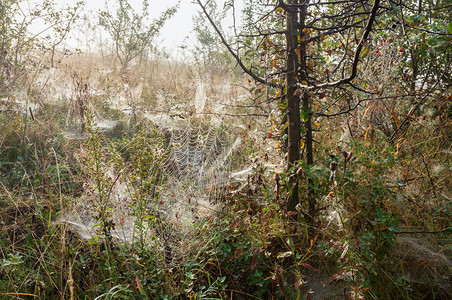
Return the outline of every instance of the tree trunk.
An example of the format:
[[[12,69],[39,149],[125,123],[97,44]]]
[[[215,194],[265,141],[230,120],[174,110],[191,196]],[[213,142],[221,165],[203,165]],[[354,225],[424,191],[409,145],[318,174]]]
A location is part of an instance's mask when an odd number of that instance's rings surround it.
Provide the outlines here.
[[[289,0],[286,23],[287,58],[286,67],[287,65],[286,84],[287,111],[288,131],[288,142],[287,165],[287,169],[291,169],[299,159],[300,153],[300,100],[299,95],[296,94],[297,73],[299,65],[298,64],[298,56],[296,52],[298,45],[298,9],[294,5],[299,4],[299,0]],[[292,190],[287,206],[287,211],[294,211],[296,206],[299,202],[298,197],[298,183],[296,178],[294,176],[289,183]]]
[[[306,40],[308,39],[306,27],[305,25],[309,0],[306,0],[300,10],[299,22],[300,34],[300,45],[299,49],[300,59],[300,63],[299,67],[300,73],[300,81],[308,84],[307,51],[307,45]],[[305,133],[305,144],[306,162],[308,166],[313,165],[314,162],[313,157],[313,139],[311,106],[308,93],[303,93],[302,98],[302,104],[305,117],[304,121]],[[313,222],[316,211],[316,201],[314,193],[312,189],[313,183],[311,178],[308,178],[308,190],[307,195],[309,222]]]

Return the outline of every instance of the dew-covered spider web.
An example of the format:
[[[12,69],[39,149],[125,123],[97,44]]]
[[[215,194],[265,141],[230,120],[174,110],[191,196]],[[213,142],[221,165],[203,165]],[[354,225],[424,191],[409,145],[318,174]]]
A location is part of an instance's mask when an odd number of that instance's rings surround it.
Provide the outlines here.
[[[231,154],[239,142],[231,143],[230,133],[223,127],[216,127],[212,125],[202,124],[196,125],[189,123],[185,129],[173,132],[169,144],[169,154],[165,162],[164,171],[167,183],[165,187],[167,191],[163,197],[167,203],[165,209],[173,221],[182,222],[192,222],[209,214],[215,210],[217,204],[229,182],[230,160]]]
[[[160,236],[160,240],[164,246],[166,266],[177,266],[190,251],[191,247],[198,248],[206,241],[196,238],[195,225],[199,221],[210,219],[220,207],[221,198],[225,195],[230,179],[231,155],[240,143],[240,138],[233,139],[233,134],[224,127],[203,123],[188,123],[182,130],[173,130],[169,143],[168,155],[164,163],[164,182],[160,200],[159,212],[165,215],[166,233]]]
[[[230,180],[229,176],[231,163],[231,155],[240,143],[239,137],[234,141],[233,134],[223,126],[217,126],[200,122],[188,122],[179,129],[172,129],[168,142],[167,155],[163,165],[162,180],[157,188],[160,190],[158,199],[148,199],[149,213],[157,213],[165,224],[171,228],[166,231],[176,234],[177,238],[168,236],[164,239],[168,244],[170,240],[183,242],[185,236],[189,236],[195,222],[210,217],[216,212]],[[108,212],[113,223],[112,236],[122,242],[133,242],[137,236],[136,218],[131,211],[133,188],[127,181],[127,176],[120,176],[112,169],[107,169],[105,175],[113,183],[108,201]],[[95,202],[96,196],[88,190],[74,203],[74,207],[62,216],[59,221],[67,223],[85,239],[89,239],[98,235],[98,223],[95,218],[96,213]],[[151,236],[158,234],[154,227],[145,229],[144,235]]]

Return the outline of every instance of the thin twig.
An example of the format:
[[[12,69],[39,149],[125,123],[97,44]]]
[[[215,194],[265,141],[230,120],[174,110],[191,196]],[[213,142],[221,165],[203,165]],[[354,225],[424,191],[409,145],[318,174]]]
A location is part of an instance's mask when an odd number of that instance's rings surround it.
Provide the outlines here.
[[[445,228],[445,229],[437,231],[407,231],[393,232],[396,234],[438,234],[443,233],[452,232],[452,228]]]

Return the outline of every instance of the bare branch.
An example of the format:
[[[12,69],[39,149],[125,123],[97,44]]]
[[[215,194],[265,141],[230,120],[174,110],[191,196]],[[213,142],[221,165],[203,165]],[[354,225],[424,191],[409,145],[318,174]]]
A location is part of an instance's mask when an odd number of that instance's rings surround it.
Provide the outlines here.
[[[266,79],[261,77],[254,73],[249,69],[245,66],[240,58],[231,47],[211,17],[202,3],[201,0],[196,0],[199,5],[208,19],[210,23],[219,36],[222,42],[244,72],[250,76],[256,81],[267,85],[273,87],[279,87],[279,85],[269,81]]]

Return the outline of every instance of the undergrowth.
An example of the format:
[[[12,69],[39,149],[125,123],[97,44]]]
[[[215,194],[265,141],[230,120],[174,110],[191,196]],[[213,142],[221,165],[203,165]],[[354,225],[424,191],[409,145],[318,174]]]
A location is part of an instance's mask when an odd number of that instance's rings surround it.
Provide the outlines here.
[[[90,81],[88,76],[74,78],[73,94],[66,99],[71,105],[44,104],[32,116],[12,100],[3,105],[0,114],[0,297],[7,299],[341,299],[448,299],[452,292],[450,277],[452,267],[450,241],[451,215],[450,188],[450,132],[447,121],[434,119],[430,124],[436,136],[425,133],[414,135],[423,124],[420,119],[403,138],[393,142],[383,134],[371,137],[360,136],[338,147],[333,138],[316,149],[316,166],[307,166],[301,161],[290,170],[274,169],[271,164],[283,158],[270,157],[262,149],[271,143],[271,136],[260,137],[249,130],[240,128],[241,143],[231,159],[235,171],[248,170],[244,176],[221,188],[217,210],[196,219],[183,230],[166,215],[164,208],[169,186],[164,172],[170,132],[158,127],[141,112],[133,111],[128,115],[108,105],[107,98],[117,95],[118,82],[137,86],[136,78],[112,79],[106,76],[97,79],[100,83]],[[67,217],[77,210],[83,201],[92,212],[93,230],[90,236],[83,236]],[[146,97],[130,98],[131,107],[178,99],[192,94],[192,89],[182,90],[179,84],[174,97],[166,94],[158,99],[152,88],[142,90]],[[286,203],[293,186],[288,185],[296,177],[301,202],[296,211],[287,211]],[[112,133],[95,126],[97,120],[117,116],[124,126]],[[316,216],[306,216],[308,195],[317,198]],[[105,95],[90,93],[88,87],[103,83]],[[130,222],[132,230],[123,238],[117,233]],[[180,82],[194,74],[183,74],[172,79]],[[152,76],[141,69],[136,75]],[[162,64],[152,66],[161,71]]]

